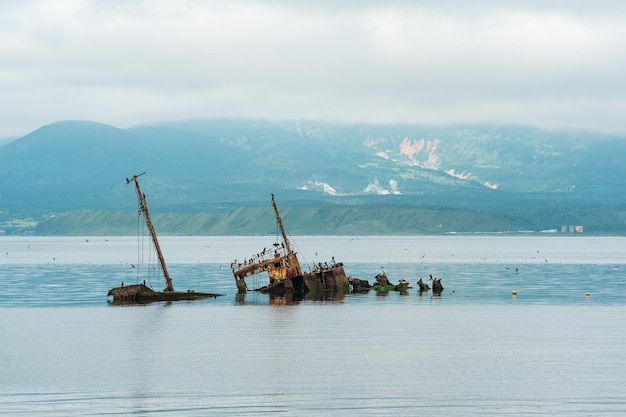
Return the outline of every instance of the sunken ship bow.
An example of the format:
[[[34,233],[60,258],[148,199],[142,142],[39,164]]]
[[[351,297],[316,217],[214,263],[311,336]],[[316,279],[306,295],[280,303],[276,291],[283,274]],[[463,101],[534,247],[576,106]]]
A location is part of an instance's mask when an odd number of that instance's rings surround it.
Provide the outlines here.
[[[156,291],[142,283],[127,285],[125,286],[123,282],[120,287],[113,288],[107,293],[107,297],[112,297],[113,304],[141,304],[162,301],[170,301],[193,300],[207,298],[214,298],[221,295],[219,294],[206,293],[189,290],[183,292],[175,291],[173,285],[163,254],[161,250],[155,230],[150,217],[144,193],[141,190],[137,178],[145,173],[135,175],[130,179],[126,178],[126,184],[133,183],[138,200],[139,207],[137,212],[139,216],[143,216],[149,231],[152,243],[156,252],[159,263],[159,267],[165,281],[165,288],[161,291]]]
[[[246,278],[254,275],[267,273],[269,280],[268,284],[251,290],[278,295],[293,293],[304,294],[309,292],[340,291],[349,291],[350,281],[346,275],[342,264],[332,260],[330,264],[326,263],[318,263],[310,272],[303,272],[296,252],[294,252],[288,239],[283,223],[272,194],[272,204],[282,239],[281,243],[275,243],[271,249],[265,248],[259,253],[242,262],[234,261],[231,266],[238,292],[245,292],[249,290],[246,282]]]
[[[197,292],[193,290],[189,290],[182,292],[170,290],[156,291],[144,284],[132,284],[111,289],[106,296],[113,297],[113,303],[118,304],[144,304],[161,301],[187,301],[208,298],[214,298],[220,295],[216,294]]]

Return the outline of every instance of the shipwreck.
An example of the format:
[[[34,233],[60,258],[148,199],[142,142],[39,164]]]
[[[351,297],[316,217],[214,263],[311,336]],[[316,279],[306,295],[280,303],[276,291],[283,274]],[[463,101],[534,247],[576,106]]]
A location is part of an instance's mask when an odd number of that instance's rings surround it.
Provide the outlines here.
[[[271,201],[280,235],[279,239],[269,248],[264,248],[261,252],[241,261],[236,260],[230,265],[232,270],[238,292],[243,293],[247,291],[259,291],[273,295],[296,294],[304,296],[305,293],[346,292],[350,291],[351,279],[345,274],[343,263],[337,262],[333,258],[330,262],[318,263],[307,272],[303,271],[296,253],[293,249],[289,240],[274,198],[272,193]],[[256,288],[249,288],[245,278],[265,272],[270,280],[266,284]]]
[[[159,266],[165,281],[165,288],[161,291],[154,290],[143,283],[127,285],[121,284],[121,286],[109,290],[107,297],[113,297],[113,304],[131,304],[135,303],[140,304],[161,301],[169,301],[192,300],[216,297],[220,294],[205,293],[189,290],[182,292],[178,292],[174,290],[173,283],[167,268],[167,266],[158,241],[156,233],[149,214],[146,201],[145,196],[141,191],[137,178],[146,172],[134,176],[130,179],[126,178],[126,184],[133,182],[139,203],[138,215],[143,216],[150,235],[153,246],[157,255]]]

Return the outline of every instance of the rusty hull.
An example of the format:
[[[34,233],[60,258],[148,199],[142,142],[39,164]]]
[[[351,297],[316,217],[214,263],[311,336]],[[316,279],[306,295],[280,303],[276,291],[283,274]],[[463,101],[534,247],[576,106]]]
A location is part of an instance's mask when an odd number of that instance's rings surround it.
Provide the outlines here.
[[[343,264],[339,263],[328,267],[326,266],[320,267],[308,273],[304,274],[304,284],[308,292],[309,291],[315,292],[326,291],[348,291],[350,283],[344,271]]]

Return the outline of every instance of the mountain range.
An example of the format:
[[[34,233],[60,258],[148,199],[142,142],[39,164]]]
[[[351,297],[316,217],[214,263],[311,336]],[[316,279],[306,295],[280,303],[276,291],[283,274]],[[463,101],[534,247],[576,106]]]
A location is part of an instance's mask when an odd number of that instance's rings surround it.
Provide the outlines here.
[[[444,126],[343,124],[309,121],[231,120],[220,119],[167,122],[121,129],[101,123],[82,121],[62,121],[47,125],[0,147],[0,229],[6,233],[71,234],[124,234],[134,230],[127,219],[138,205],[131,186],[127,185],[125,178],[145,172],[140,181],[159,231],[166,234],[245,234],[272,233],[274,220],[269,201],[274,193],[292,234],[338,234],[493,232],[559,230],[565,225],[582,225],[587,233],[622,233],[626,231],[626,197],[622,192],[626,168],[626,136],[578,130],[549,130],[523,126],[489,125],[466,125]]]

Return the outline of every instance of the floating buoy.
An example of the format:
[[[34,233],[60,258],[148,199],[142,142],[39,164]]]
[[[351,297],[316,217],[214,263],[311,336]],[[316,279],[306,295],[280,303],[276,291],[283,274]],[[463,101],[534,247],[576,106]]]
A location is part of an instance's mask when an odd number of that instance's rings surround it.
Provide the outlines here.
[[[591,296],[590,295],[589,291],[588,293],[587,291],[585,295],[587,296],[585,297],[587,297]]]
[[[517,291],[516,290],[512,290],[512,296],[516,297],[515,296],[517,295]]]

